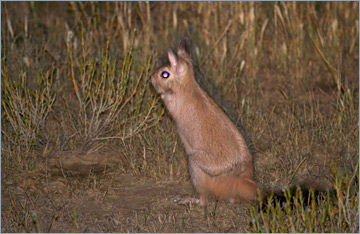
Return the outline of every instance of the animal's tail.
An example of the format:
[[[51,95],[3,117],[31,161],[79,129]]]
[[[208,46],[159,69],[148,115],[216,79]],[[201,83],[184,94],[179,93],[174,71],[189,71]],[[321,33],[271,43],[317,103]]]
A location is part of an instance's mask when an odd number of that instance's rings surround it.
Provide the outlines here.
[[[316,194],[317,192],[326,191],[326,189],[314,183],[310,183],[308,182],[300,184],[297,186],[293,186],[289,188],[271,189],[263,188],[260,186],[252,179],[251,172],[241,174],[240,176],[232,175],[225,175],[214,178],[211,178],[208,182],[207,187],[209,190],[210,194],[214,194],[217,199],[222,200],[226,200],[230,202],[243,202],[262,201],[263,203],[267,203],[268,198],[273,198],[274,202],[275,200],[283,202],[293,198],[297,193],[301,193],[304,198],[309,196],[313,190]]]
[[[294,199],[301,197],[306,201],[311,201],[310,197],[314,195],[316,196],[321,193],[332,192],[331,188],[327,186],[316,183],[311,181],[307,181],[300,184],[289,187],[274,189],[270,189],[262,188],[258,190],[257,200],[263,203],[271,203],[278,202],[281,204],[288,202],[292,203]]]

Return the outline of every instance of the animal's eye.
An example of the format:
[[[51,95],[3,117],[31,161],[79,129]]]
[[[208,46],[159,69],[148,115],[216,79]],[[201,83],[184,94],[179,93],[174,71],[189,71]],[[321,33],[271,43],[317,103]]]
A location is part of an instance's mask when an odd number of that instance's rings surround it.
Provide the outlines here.
[[[161,77],[165,79],[167,79],[170,75],[168,72],[164,71],[161,73]]]

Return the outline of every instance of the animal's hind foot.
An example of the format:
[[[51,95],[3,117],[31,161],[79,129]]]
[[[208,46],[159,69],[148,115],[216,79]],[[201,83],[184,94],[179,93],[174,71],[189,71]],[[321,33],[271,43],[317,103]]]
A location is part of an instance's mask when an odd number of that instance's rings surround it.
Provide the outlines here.
[[[200,203],[200,199],[199,199],[185,195],[179,195],[173,198],[173,202],[179,205],[183,205],[188,206],[194,204],[199,205]]]

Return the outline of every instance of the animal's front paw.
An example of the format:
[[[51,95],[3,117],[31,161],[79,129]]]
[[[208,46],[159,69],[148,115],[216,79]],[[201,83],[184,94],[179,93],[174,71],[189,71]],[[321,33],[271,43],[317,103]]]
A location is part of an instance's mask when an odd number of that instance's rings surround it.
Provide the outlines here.
[[[179,205],[183,205],[187,206],[192,204],[196,204],[196,205],[200,204],[200,199],[195,198],[185,195],[179,195],[173,198],[173,202]]]

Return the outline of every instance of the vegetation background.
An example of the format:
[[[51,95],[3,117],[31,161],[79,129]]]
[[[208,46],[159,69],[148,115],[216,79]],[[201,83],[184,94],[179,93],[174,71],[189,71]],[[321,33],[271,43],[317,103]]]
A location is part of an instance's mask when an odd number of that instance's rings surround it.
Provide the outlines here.
[[[358,216],[359,95],[359,2],[1,2],[1,232],[271,232],[359,232]],[[287,198],[285,203],[263,204],[260,210],[256,205],[213,203],[206,208],[176,206],[170,199],[179,193],[192,194],[184,151],[170,118],[148,80],[151,73],[160,63],[169,46],[175,48],[182,36],[188,36],[199,81],[239,126],[246,130],[254,155],[257,182],[268,188],[277,189],[300,184],[332,191],[328,193],[312,193],[308,198],[298,190],[294,199]]]

